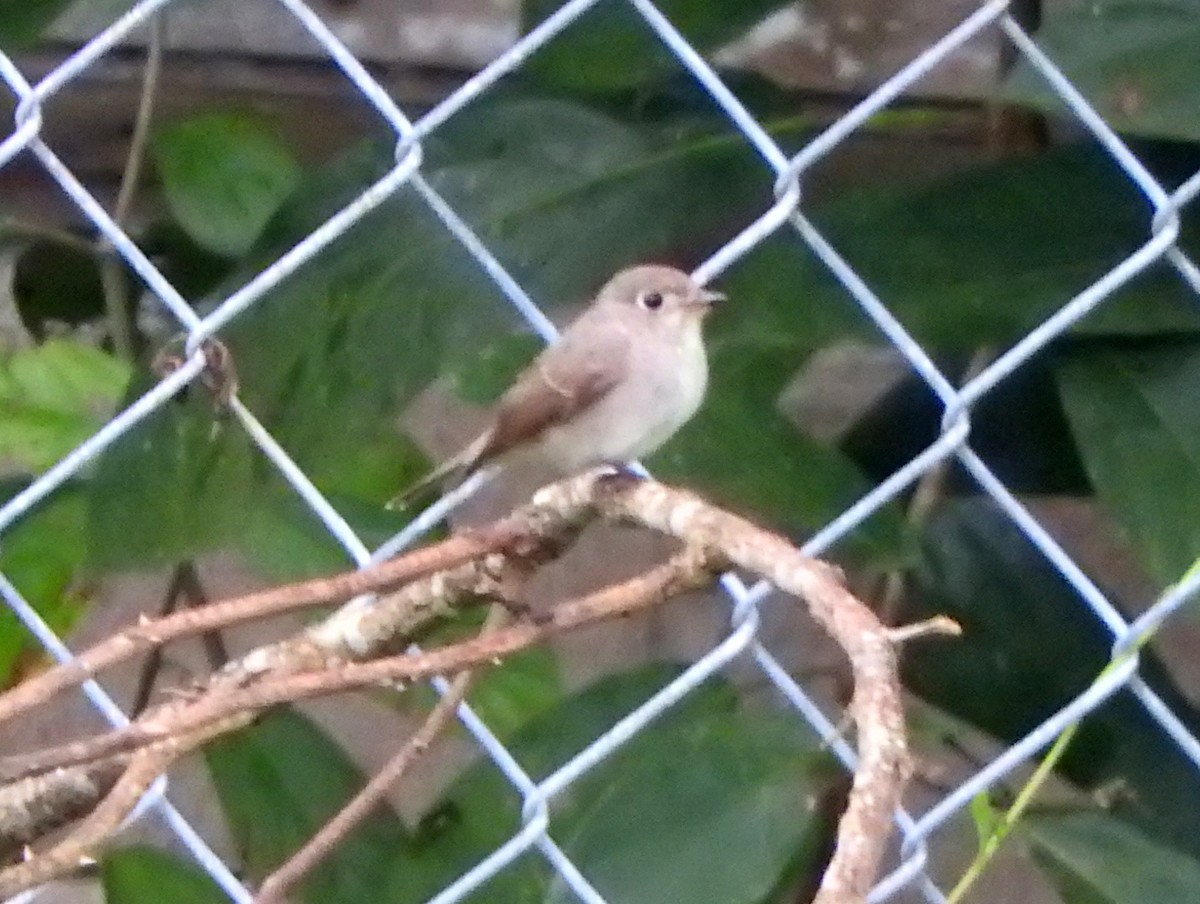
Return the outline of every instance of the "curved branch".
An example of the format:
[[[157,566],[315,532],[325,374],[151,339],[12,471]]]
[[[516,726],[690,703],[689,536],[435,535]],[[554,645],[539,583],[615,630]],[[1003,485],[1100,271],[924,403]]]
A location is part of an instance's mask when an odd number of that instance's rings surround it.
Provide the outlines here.
[[[710,580],[715,570],[734,566],[758,574],[800,600],[848,656],[855,684],[848,711],[856,724],[859,759],[833,854],[813,904],[861,904],[874,881],[911,768],[905,733],[895,645],[899,637],[843,586],[840,570],[802,554],[787,539],[715,507],[693,493],[605,471],[594,471],[542,488],[527,506],[474,536],[478,557],[429,574],[367,607],[350,605],[297,636],[258,649],[229,665],[188,696],[154,708],[128,728],[93,740],[110,751],[84,766],[69,767],[0,789],[0,813],[11,812],[14,792],[56,782],[94,782],[98,799],[111,784],[102,778],[118,765],[126,767],[117,804],[111,795],[66,842],[29,862],[0,872],[0,898],[72,868],[80,856],[101,840],[116,811],[135,802],[126,792],[144,778],[146,761],[161,769],[202,742],[244,724],[266,707],[343,690],[458,672],[520,651],[556,633],[653,605]],[[560,551],[584,521],[595,514],[609,520],[641,524],[680,539],[686,547],[667,562],[636,577],[559,606],[546,616],[430,652],[376,658],[415,625],[480,596],[504,598],[511,574]],[[364,580],[361,573],[332,580],[345,592],[347,579]],[[504,542],[481,542],[501,529]]]

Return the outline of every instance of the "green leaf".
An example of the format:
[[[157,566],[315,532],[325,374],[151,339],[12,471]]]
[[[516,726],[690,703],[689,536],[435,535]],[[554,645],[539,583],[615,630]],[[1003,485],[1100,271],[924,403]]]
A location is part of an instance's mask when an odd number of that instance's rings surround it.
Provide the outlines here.
[[[497,737],[505,741],[528,723],[562,701],[564,691],[555,653],[547,647],[533,647],[502,661],[499,665],[480,671],[472,683],[468,699],[471,707]],[[425,649],[433,649],[468,639],[478,635],[489,613],[486,605],[464,609],[421,628],[411,639]],[[407,712],[425,712],[435,704],[437,697],[432,687],[419,683],[405,694],[401,703]]]
[[[1196,388],[1200,383],[1200,342],[1160,343],[1133,350],[1110,347],[1087,348],[1064,359],[1057,374],[1063,401],[1089,477],[1098,495],[1124,527],[1149,571],[1165,587],[1181,577],[1200,553],[1200,410],[1195,403]]]
[[[205,748],[205,757],[231,830],[246,858],[245,868],[252,881],[259,881],[290,856],[362,788],[367,779],[338,746],[307,719],[290,710],[274,710],[253,727],[217,741]],[[390,809],[379,808],[355,828],[299,885],[298,899],[308,902],[376,902],[396,859],[402,857],[409,841],[402,823]]]
[[[1020,830],[1036,858],[1063,896],[1064,904],[1177,904],[1195,899],[1200,883],[1200,862],[1103,813],[1082,812],[1064,815],[1029,814],[1020,824]]]
[[[1031,729],[1069,697],[1085,688],[1107,659],[1103,630],[1038,551],[986,500],[974,499],[943,503],[938,514],[928,523],[923,539],[923,560],[916,574],[905,621],[941,613],[960,623],[964,635],[956,641],[914,647],[904,656],[905,681],[937,705],[1001,737],[1015,737]],[[963,686],[990,690],[966,695],[959,693]],[[994,687],[999,674],[1004,676],[1003,688]]]
[[[349,554],[307,505],[289,487],[271,486],[258,489],[257,498],[237,539],[246,552],[246,564],[262,576],[275,581],[292,581],[322,576],[354,567]],[[344,517],[358,537],[370,548],[381,545],[404,527],[407,520],[403,515],[385,509],[380,501],[398,486],[406,485],[402,475],[397,483],[390,474],[378,481],[380,489],[363,498],[331,490],[326,484],[319,487],[336,510]],[[418,473],[407,469],[397,469],[393,474]]]
[[[19,49],[34,42],[41,34],[66,8],[72,4],[73,0],[0,0],[0,47],[7,51]]]
[[[976,831],[977,843],[980,849],[992,838],[1001,822],[999,815],[993,806],[987,791],[981,791],[972,797],[969,806],[969,812]]]
[[[89,486],[88,534],[91,564],[101,569],[170,564],[205,550],[217,548],[244,530],[255,509],[256,489],[261,486],[254,473],[254,455],[249,437],[233,422],[214,417],[211,400],[201,390],[184,401],[166,404],[117,440],[101,455]]]
[[[245,549],[253,551],[245,563],[263,577],[279,582],[303,580],[350,569],[354,566],[346,551],[324,525],[298,498],[281,494],[260,494],[269,497],[253,507],[239,540]]]
[[[905,686],[942,709],[1007,742],[1015,742],[1088,687],[1108,662],[1112,637],[1072,587],[994,503],[979,498],[945,501],[925,529],[922,565],[913,573],[900,624],[940,615],[950,616],[964,628],[961,639],[912,646],[901,660]],[[1117,785],[1129,792],[1113,802],[1111,812],[1157,838],[1200,857],[1200,814],[1190,801],[1200,795],[1200,777],[1193,764],[1132,695],[1118,695],[1084,720],[1059,768],[1064,775],[1087,790]],[[1191,731],[1200,731],[1200,714],[1173,684],[1149,647],[1141,652],[1140,674]]]
[[[7,467],[37,473],[49,467],[91,434],[110,416],[129,378],[129,366],[101,350],[74,341],[54,340],[39,346],[18,351],[0,365],[0,459]]]
[[[90,485],[89,533],[92,563],[101,569],[166,564],[220,547],[243,551],[246,563],[268,577],[282,580],[309,577],[349,567],[348,555],[323,524],[264,459],[235,421],[214,412],[210,395],[194,386],[184,400],[168,403],[115,442],[100,458]],[[429,467],[426,459],[413,444],[398,436],[373,394],[345,375],[342,336],[331,328],[322,347],[311,337],[299,346],[286,398],[274,402],[285,409],[269,421],[275,436],[366,543],[381,543],[403,526],[404,518],[383,508],[383,501]],[[261,416],[274,414],[271,406],[249,390],[242,395]],[[232,352],[244,379],[245,375],[239,348]],[[253,352],[245,360],[251,367],[256,360]],[[141,384],[131,397],[145,390]]]
[[[490,669],[483,673],[472,686],[469,699],[472,707],[493,733],[503,740],[509,738],[531,721],[562,702],[564,691],[554,652],[547,648],[534,648],[506,660],[498,667]]]
[[[1152,215],[1148,203],[1111,159],[1094,147],[1078,146],[984,166],[917,189],[873,190],[852,194],[814,211],[811,217],[826,238],[926,349],[968,352],[981,346],[1011,344],[1145,243]],[[772,308],[772,327],[803,337],[814,323],[822,332],[835,316],[859,330],[866,326],[849,294],[795,236],[788,236],[793,245],[785,255],[775,243],[750,255],[748,265],[761,252],[769,256],[744,283],[735,268],[730,289],[736,299],[764,296]],[[1190,290],[1166,268],[1153,268],[1122,289],[1082,324],[1083,329],[1109,332],[1200,331],[1200,317]],[[1196,238],[1185,230],[1183,246],[1195,251]]]
[[[57,635],[64,636],[90,601],[75,586],[86,557],[86,538],[83,500],[77,486],[67,486],[60,490],[13,526],[0,539],[0,569]],[[0,613],[0,686],[5,686],[20,655],[28,649],[41,649],[6,606]],[[3,498],[9,498],[25,486],[23,482],[5,481],[2,492]]]
[[[114,443],[99,459],[90,488],[91,562],[102,569],[164,564],[220,547],[243,550],[247,564],[273,579],[298,579],[348,567],[347,553],[260,454],[237,423],[228,416],[214,413],[211,397],[202,387],[192,386],[182,399],[165,405]],[[296,357],[282,391],[288,394],[271,405],[249,388],[242,395],[269,422],[275,436],[367,543],[381,543],[404,525],[404,518],[383,509],[383,501],[429,466],[415,445],[398,436],[374,393],[349,371],[354,357],[344,331],[333,317],[321,336],[298,337],[289,349]],[[233,355],[242,378],[251,380],[260,358],[234,344]],[[148,387],[146,375],[128,396],[134,399]]]
[[[488,246],[517,274],[539,302],[548,307],[582,301],[618,269],[638,261],[674,257],[714,229],[724,229],[740,211],[758,210],[770,197],[772,176],[739,135],[725,132],[680,135],[668,126],[647,126],[622,121],[577,104],[555,101],[513,99],[475,110],[470,120],[449,123],[444,137],[451,149],[433,181],[480,232]]]
[[[139,247],[152,259],[162,275],[185,298],[202,298],[213,292],[230,274],[237,264],[229,258],[219,255],[198,245],[185,229],[172,219],[169,211],[162,211],[162,219],[149,222],[139,235]],[[138,278],[134,276],[131,281],[136,282]]]
[[[266,124],[246,114],[221,114],[201,115],[164,129],[154,139],[152,148],[168,204],[175,218],[199,245],[221,254],[235,257],[251,249],[269,219],[298,184],[300,170],[289,149]]]
[[[55,340],[34,348],[17,352],[8,362],[7,375],[23,398],[36,405],[65,410],[87,410],[99,407],[98,417],[104,418],[129,378],[129,367],[112,356],[91,346],[65,340]]]
[[[155,904],[168,900],[174,904],[226,904],[228,897],[202,869],[194,863],[157,849],[143,846],[132,846],[115,850],[106,854],[101,864],[101,877],[105,903],[110,904]]]
[[[472,684],[468,700],[472,709],[496,737],[505,742],[532,721],[563,702],[564,691],[554,652],[545,648],[532,648],[480,673]],[[486,611],[481,607],[440,621],[426,630],[420,630],[412,639],[425,649],[433,649],[453,640],[461,640],[478,633]],[[403,711],[421,718],[435,705],[438,697],[431,686],[419,684],[410,688],[400,703]],[[468,625],[470,630],[464,634],[463,628]]]
[[[555,839],[608,901],[759,903],[799,851],[809,870],[815,867],[826,828],[813,802],[829,760],[819,754],[795,718],[740,707],[728,684],[712,680],[575,784],[551,806]],[[520,797],[490,763],[483,762],[462,778],[439,806],[424,818],[415,849],[396,859],[390,901],[423,901],[512,835],[519,825]],[[521,731],[509,744],[516,757],[535,777],[549,774],[678,672],[656,667],[613,678],[566,700]],[[487,884],[487,899],[516,903],[569,901],[572,894],[539,858],[523,858]]]
[[[598,4],[532,57],[521,73],[542,83],[581,94],[610,93],[632,89],[681,68],[678,61],[630,4]],[[736,37],[782,4],[777,0],[745,0],[732,4],[709,3],[704,0],[663,0],[655,5],[683,34],[693,48],[705,53]],[[524,0],[522,18],[526,32],[563,5],[561,0]]]
[[[209,400],[202,395],[161,408],[103,453],[90,486],[89,526],[91,563],[101,569],[167,564],[222,546],[242,551],[247,565],[273,580],[296,580],[351,568],[347,552],[314,513],[279,475],[264,465],[260,454],[236,423],[213,415]],[[384,446],[363,431],[354,436],[361,442],[335,464],[310,460],[310,477],[365,544],[381,544],[405,525],[404,516],[383,509],[383,500],[428,466],[424,456],[397,437]]]
[[[463,400],[478,405],[489,405],[495,402],[499,396],[515,379],[519,373],[546,345],[540,338],[529,333],[517,333],[502,337],[477,350],[472,358],[453,362],[452,369],[447,375],[450,389]]]
[[[1200,39],[1200,4],[1193,0],[1071,0],[1046,6],[1036,37],[1039,46],[1097,109],[1101,116],[1118,130],[1143,135],[1192,141],[1200,139],[1200,124],[1194,114],[1200,101],[1200,59],[1194,51]],[[1058,114],[1069,115],[1061,99],[1023,56],[1005,86],[1005,96]]]

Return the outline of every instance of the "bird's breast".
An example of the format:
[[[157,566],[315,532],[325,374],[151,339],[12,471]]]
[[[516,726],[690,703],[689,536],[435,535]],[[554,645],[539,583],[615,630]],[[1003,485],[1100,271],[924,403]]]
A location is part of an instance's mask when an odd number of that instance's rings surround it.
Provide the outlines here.
[[[543,452],[561,471],[572,472],[599,463],[636,459],[654,452],[694,415],[703,400],[707,382],[707,362],[698,331],[694,340],[660,347],[651,354],[632,355],[626,377],[587,411],[580,414],[572,422],[550,430],[544,440]]]

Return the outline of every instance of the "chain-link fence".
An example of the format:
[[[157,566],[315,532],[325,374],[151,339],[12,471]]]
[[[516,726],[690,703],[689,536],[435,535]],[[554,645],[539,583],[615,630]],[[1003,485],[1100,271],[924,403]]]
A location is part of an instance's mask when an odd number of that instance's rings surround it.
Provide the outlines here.
[[[870,900],[883,902],[904,887],[919,888],[929,902],[945,900],[926,872],[928,839],[941,825],[1045,747],[1071,723],[1096,709],[1121,689],[1128,689],[1199,770],[1200,743],[1140,677],[1138,657],[1127,655],[1187,599],[1200,581],[1195,575],[1177,585],[1131,624],[970,446],[972,407],[1043,348],[1152,264],[1166,261],[1199,293],[1200,269],[1177,247],[1180,209],[1200,191],[1200,172],[1173,192],[1167,192],[1012,17],[1004,0],[981,6],[790,158],[651,0],[629,0],[649,31],[676,57],[775,175],[775,201],[696,269],[695,278],[706,283],[776,232],[791,232],[814,252],[939,399],[944,412],[940,438],[812,537],[804,551],[817,556],[940,463],[954,457],[1071,586],[1111,634],[1115,667],[1103,671],[1094,684],[921,815],[895,814],[902,839],[899,857],[875,887]],[[958,389],[889,310],[888,297],[877,297],[806,214],[802,202],[805,177],[813,167],[964,43],[996,26],[1154,207],[1153,223],[1143,245],[1074,297]],[[422,175],[422,142],[454,117],[471,117],[471,104],[594,6],[619,0],[571,0],[422,117],[411,121],[317,15],[300,0],[280,0],[395,134],[395,164],[386,175],[207,314],[201,317],[41,137],[46,103],[168,4],[168,0],[145,0],[33,85],[9,59],[0,55],[0,74],[17,101],[15,129],[0,145],[0,165],[30,154],[137,274],[187,334],[185,362],[0,508],[0,536],[203,372],[202,345],[377,206],[397,192],[414,191],[538,333],[552,340],[553,327],[488,247]],[[757,605],[771,589],[762,583],[748,588],[731,574],[721,581],[734,609],[731,632],[659,693],[541,781],[533,780],[467,705],[460,708],[461,721],[525,803],[523,828],[433,899],[440,903],[461,900],[525,852],[537,851],[583,902],[605,900],[552,837],[548,803],[709,677],[735,659],[747,657],[829,744],[849,770],[856,755],[836,730],[837,714],[825,713],[757,640]],[[427,533],[474,485],[466,485],[419,516],[397,537],[372,551],[251,412],[234,397],[231,413],[283,477],[360,568],[393,554]],[[250,893],[171,804],[162,780],[141,808],[155,808],[234,901],[250,901]],[[7,578],[0,577],[0,591],[19,618],[55,658],[66,662],[72,655]],[[96,682],[83,688],[97,709],[115,726],[127,719]]]

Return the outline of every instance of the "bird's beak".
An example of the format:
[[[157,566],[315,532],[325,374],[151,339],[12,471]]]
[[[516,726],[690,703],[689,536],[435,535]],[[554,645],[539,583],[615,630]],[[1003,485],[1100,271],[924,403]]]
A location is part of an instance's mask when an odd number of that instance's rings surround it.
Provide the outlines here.
[[[702,312],[707,313],[715,303],[723,302],[727,300],[726,294],[714,290],[702,289],[696,293],[690,303],[690,306],[700,309]]]

